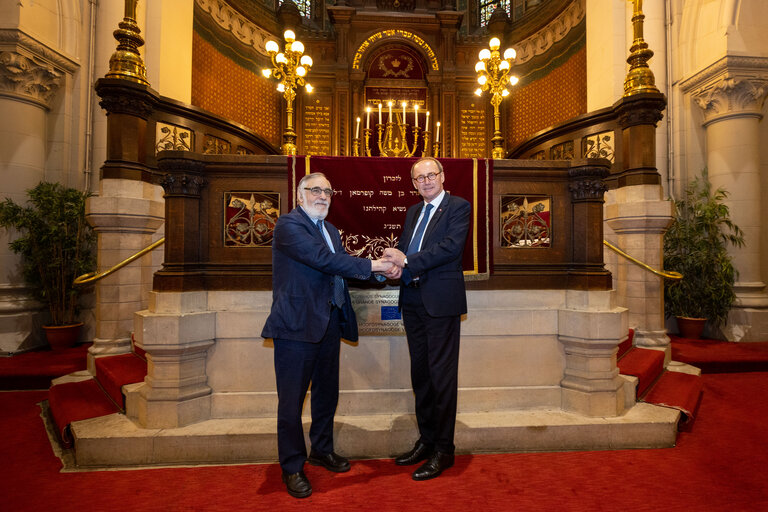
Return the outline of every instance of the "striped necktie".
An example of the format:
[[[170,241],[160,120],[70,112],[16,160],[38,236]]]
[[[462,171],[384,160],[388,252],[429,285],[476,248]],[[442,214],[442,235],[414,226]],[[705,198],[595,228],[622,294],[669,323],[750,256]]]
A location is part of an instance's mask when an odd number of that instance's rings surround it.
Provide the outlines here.
[[[425,207],[423,216],[418,226],[406,251],[406,255],[410,255],[419,251],[419,247],[425,230],[430,218],[430,213],[433,206],[430,202]],[[406,285],[410,284],[413,280],[409,269],[405,268],[402,272],[401,277],[401,281]]]

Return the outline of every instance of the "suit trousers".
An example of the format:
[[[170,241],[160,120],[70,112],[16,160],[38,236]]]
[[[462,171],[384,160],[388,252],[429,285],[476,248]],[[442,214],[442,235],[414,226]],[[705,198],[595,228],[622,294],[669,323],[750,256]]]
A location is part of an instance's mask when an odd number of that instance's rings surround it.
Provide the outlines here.
[[[301,418],[303,406],[307,391],[311,381],[311,424],[309,436],[312,447],[317,453],[324,455],[333,452],[333,435],[334,417],[338,402],[339,392],[340,322],[342,314],[338,308],[333,307],[326,333],[318,343],[314,343],[283,339],[274,339],[274,361],[278,398],[277,428],[279,461],[283,470],[288,473],[295,473],[302,470],[307,454]]]
[[[415,398],[415,407],[421,442],[444,453],[453,454],[455,449],[454,438],[457,404],[459,343],[460,337],[460,316],[434,317],[428,314],[424,307],[421,297],[422,290],[416,288],[405,287],[401,289],[403,322],[405,327],[411,362],[411,377]]]

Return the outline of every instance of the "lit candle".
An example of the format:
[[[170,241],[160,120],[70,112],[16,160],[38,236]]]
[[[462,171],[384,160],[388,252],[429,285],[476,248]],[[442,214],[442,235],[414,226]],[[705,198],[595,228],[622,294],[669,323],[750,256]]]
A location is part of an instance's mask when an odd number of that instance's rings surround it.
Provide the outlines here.
[[[428,110],[426,113],[425,130],[425,131],[429,131],[429,119],[430,113]]]
[[[415,127],[418,128],[418,109],[419,109],[418,105],[414,105],[415,121]]]
[[[357,120],[356,127],[356,133],[355,137],[356,139],[359,138],[360,121],[361,121],[360,117],[357,117],[356,122]]]
[[[402,103],[403,113],[403,124],[406,124],[406,110],[407,102],[403,101]]]
[[[366,129],[370,129],[370,115],[371,109],[370,107],[366,107]]]
[[[389,101],[388,103],[389,111],[389,115],[388,122],[391,123],[392,121],[392,101]]]
[[[441,123],[438,121],[436,124],[437,128],[436,129],[436,142],[439,142],[440,140],[440,127]]]
[[[382,102],[380,101],[378,105],[378,124],[382,124]]]

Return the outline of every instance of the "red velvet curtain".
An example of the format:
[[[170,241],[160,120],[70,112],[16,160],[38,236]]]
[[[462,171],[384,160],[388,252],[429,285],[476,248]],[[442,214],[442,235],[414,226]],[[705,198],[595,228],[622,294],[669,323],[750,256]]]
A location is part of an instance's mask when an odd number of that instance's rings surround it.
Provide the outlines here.
[[[296,185],[301,177],[311,172],[321,172],[326,175],[336,193],[333,198],[328,220],[341,231],[343,244],[349,253],[356,256],[376,258],[380,256],[385,248],[395,246],[404,227],[406,209],[421,200],[410,178],[410,169],[417,158],[359,157],[319,157],[297,156],[288,161],[294,207]],[[469,279],[487,278],[491,267],[489,243],[491,229],[492,159],[449,159],[440,159],[445,171],[445,188],[448,193],[464,198],[472,203],[472,217],[464,253],[463,264],[465,277]]]

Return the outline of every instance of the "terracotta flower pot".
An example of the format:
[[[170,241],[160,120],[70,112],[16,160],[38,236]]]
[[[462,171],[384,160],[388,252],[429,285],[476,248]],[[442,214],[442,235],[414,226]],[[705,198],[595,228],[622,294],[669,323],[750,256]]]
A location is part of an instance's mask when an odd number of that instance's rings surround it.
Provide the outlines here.
[[[705,318],[676,317],[680,335],[685,338],[690,339],[700,339],[706,322]]]
[[[50,346],[54,350],[59,350],[72,347],[79,339],[81,327],[84,326],[82,322],[76,324],[61,326],[42,326],[46,333],[47,340]]]

